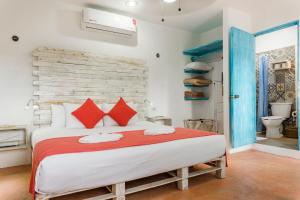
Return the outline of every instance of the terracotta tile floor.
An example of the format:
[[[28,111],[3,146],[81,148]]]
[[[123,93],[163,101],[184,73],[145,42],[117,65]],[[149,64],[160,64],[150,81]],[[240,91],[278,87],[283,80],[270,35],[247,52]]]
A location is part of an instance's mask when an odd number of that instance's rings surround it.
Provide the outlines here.
[[[229,166],[227,169],[227,176],[224,180],[217,179],[212,175],[208,174],[193,178],[190,182],[190,188],[186,191],[181,191],[177,190],[175,184],[171,184],[154,189],[133,194],[128,196],[127,200],[215,200],[300,200],[300,160],[296,160],[288,158],[280,157],[256,151],[249,151],[245,152],[239,153],[230,156],[229,161]],[[30,173],[30,166],[23,166],[4,169],[0,169],[0,200],[29,200],[30,196],[27,192]],[[66,199],[77,200],[95,195],[101,193],[101,190],[93,190],[88,192],[57,198],[55,200],[61,200]]]

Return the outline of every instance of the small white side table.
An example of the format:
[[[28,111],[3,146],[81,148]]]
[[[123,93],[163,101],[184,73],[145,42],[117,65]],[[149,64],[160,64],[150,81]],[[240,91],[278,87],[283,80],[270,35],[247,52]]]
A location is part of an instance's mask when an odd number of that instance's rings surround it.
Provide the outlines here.
[[[23,125],[0,125],[0,160],[1,160],[0,164],[0,168],[3,168],[23,165],[27,165],[31,163],[31,151],[29,143],[29,137],[27,129],[27,126]]]
[[[13,150],[24,149],[29,148],[28,135],[27,127],[24,125],[0,125],[0,151],[6,151]]]

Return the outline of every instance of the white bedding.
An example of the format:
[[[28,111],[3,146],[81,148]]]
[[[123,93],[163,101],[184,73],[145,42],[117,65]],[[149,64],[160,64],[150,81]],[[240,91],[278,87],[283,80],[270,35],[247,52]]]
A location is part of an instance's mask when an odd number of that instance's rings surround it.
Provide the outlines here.
[[[39,165],[36,175],[36,184],[35,189],[38,193],[51,194],[56,194],[104,186],[145,177],[179,168],[204,162],[223,155],[225,150],[225,139],[223,135],[210,136],[180,140],[164,143],[102,151],[66,154],[56,155],[45,158]],[[102,130],[108,130],[110,129],[118,131],[140,130],[153,125],[151,122],[143,122],[134,126],[120,127],[103,127],[95,129],[62,129],[44,128],[34,131],[32,138],[32,143],[33,147],[40,141],[50,138],[57,137],[76,136],[94,134]]]

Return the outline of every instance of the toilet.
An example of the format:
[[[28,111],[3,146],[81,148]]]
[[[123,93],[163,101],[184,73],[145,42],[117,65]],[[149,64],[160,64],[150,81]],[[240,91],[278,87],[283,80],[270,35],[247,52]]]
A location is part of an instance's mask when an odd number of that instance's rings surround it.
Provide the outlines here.
[[[266,128],[266,137],[269,138],[279,138],[283,136],[281,133],[282,131],[282,122],[286,119],[290,117],[292,103],[287,103],[289,102],[283,103],[277,102],[275,103],[270,103],[271,105],[272,116],[263,117],[261,118],[262,122]]]

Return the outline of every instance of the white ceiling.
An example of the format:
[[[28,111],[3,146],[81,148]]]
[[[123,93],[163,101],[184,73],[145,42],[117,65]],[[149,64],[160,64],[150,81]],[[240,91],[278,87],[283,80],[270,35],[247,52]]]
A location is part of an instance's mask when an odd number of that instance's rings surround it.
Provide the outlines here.
[[[270,4],[274,4],[274,0],[181,0],[181,5],[182,11],[178,13],[179,0],[175,3],[169,4],[163,3],[162,0],[138,0],[138,6],[131,8],[125,5],[125,0],[63,0],[66,2],[82,6],[108,10],[124,14],[155,23],[160,23],[169,26],[191,31],[201,32],[222,25],[222,9],[225,7],[230,7],[239,9],[249,13],[262,12],[266,11]],[[299,3],[299,0],[286,0],[284,1],[276,1],[279,8],[282,7],[278,4],[284,4],[285,8],[289,4],[288,6],[293,6],[292,3]],[[162,17],[164,16],[165,22],[161,22]]]

